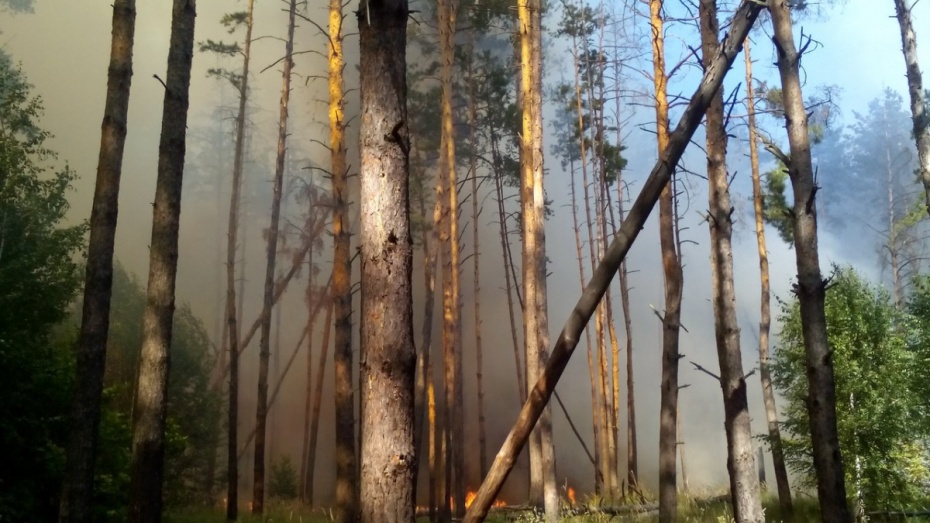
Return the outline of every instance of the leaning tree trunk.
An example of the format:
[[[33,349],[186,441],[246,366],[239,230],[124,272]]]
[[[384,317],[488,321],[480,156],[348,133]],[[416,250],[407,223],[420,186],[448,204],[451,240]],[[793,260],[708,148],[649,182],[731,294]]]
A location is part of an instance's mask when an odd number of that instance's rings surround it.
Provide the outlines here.
[[[115,0],[113,7],[111,52],[95,190],[90,226],[79,349],[77,353],[76,382],[70,416],[70,437],[67,449],[65,474],[61,498],[59,519],[61,523],[83,523],[91,521],[94,474],[101,406],[108,331],[113,268],[113,250],[118,211],[118,201],[132,73],[132,58],[136,12],[135,0]]]
[[[743,370],[735,298],[734,274],[732,252],[732,216],[726,162],[727,137],[724,117],[723,94],[720,89],[712,100],[706,114],[706,142],[709,208],[707,221],[710,229],[710,238],[712,285],[712,299],[715,321],[716,344],[720,371],[719,380],[723,395],[724,417],[728,454],[727,461],[734,518],[737,523],[760,523],[764,521],[759,484],[755,468],[745,375]],[[717,0],[701,0],[699,8],[704,66],[709,67],[720,45],[718,38]]]
[[[327,307],[327,312],[324,322],[324,330],[321,344],[321,348],[315,381],[315,391],[313,395],[313,404],[310,422],[310,429],[308,447],[308,458],[306,466],[305,486],[306,490],[306,503],[313,506],[315,468],[322,401],[323,381],[333,319],[334,307],[330,300]]]
[[[150,265],[143,325],[143,336],[134,408],[129,516],[128,520],[133,523],[160,522],[162,517],[165,435],[168,401],[168,388],[178,251],[178,237],[185,154],[185,144],[196,9],[194,0],[174,0],[166,79],[150,252]]]
[[[682,269],[675,239],[674,222],[674,180],[663,189],[659,202],[659,224],[660,242],[665,280],[665,308],[662,324],[663,337],[659,445],[659,522],[671,522],[677,519],[677,441],[679,342],[682,287]],[[660,158],[668,147],[669,135],[667,80],[665,66],[662,0],[650,0],[650,13],[656,105],[658,147]]]
[[[502,447],[466,515],[465,522],[476,523],[485,518],[493,502],[545,407],[580,338],[581,333],[609,287],[613,274],[617,271],[644,224],[700,122],[713,96],[719,88],[763,6],[752,0],[744,0],[734,14],[728,36],[724,41],[684,112],[675,130],[670,136],[668,148],[655,164],[639,195],[563,328],[547,363]]]
[[[363,313],[361,324],[361,445],[360,510],[362,523],[393,522],[413,522],[415,518],[414,468],[417,461],[414,447],[414,380],[416,356],[413,343],[411,278],[412,254],[409,213],[409,145],[406,102],[406,26],[409,13],[407,0],[368,0],[362,2],[359,11],[361,122],[360,140],[361,158],[361,309]]]
[[[312,314],[311,306],[314,295],[313,291],[315,282],[312,252],[308,264],[308,280],[305,295],[308,311],[308,319],[305,328],[308,332],[306,350],[306,383],[305,394],[302,450],[300,464],[299,487],[299,499],[304,505],[309,504],[307,497],[307,480],[312,479],[312,475],[307,473],[307,465],[310,451],[309,442],[313,396],[313,346],[314,324],[315,319]],[[327,308],[328,316],[331,307]]]
[[[335,424],[336,450],[336,517],[339,522],[353,523],[356,519],[358,487],[355,435],[355,413],[352,375],[353,363],[352,336],[352,308],[350,236],[348,218],[348,169],[346,159],[344,108],[342,5],[341,0],[329,0],[329,104],[331,165],[333,210],[333,234],[334,242],[332,295],[334,320]]]
[[[239,104],[236,125],[236,133],[231,200],[228,223],[226,316],[227,326],[229,357],[227,473],[227,521],[236,521],[238,517],[238,415],[239,359],[240,354],[238,320],[236,300],[236,266],[237,240],[239,225],[239,209],[241,194],[245,132],[245,117],[248,93],[248,84],[253,22],[254,0],[249,0],[246,25],[246,33],[243,49],[243,66],[241,79],[239,85]]]
[[[769,435],[781,513],[787,516],[792,513],[791,494],[787,471],[785,464],[769,360],[769,337],[771,321],[769,268],[764,223],[763,195],[761,185],[755,117],[755,104],[750,43],[748,39],[745,45],[745,59],[750,158],[752,174],[755,226],[760,265],[761,301],[759,339],[760,374]]]
[[[917,147],[919,163],[919,174],[925,189],[928,213],[930,213],[930,118],[925,91],[923,86],[921,70],[918,62],[917,43],[911,15],[911,9],[914,5],[908,6],[906,0],[894,0],[896,13],[900,28],[902,43],[902,49],[906,64],[906,73],[911,106],[913,125],[913,133]]]
[[[296,13],[296,0],[291,0],[289,7],[288,35],[285,45],[285,53],[283,71],[283,81],[280,104],[279,126],[271,216],[267,244],[260,349],[256,415],[256,431],[254,453],[253,491],[252,514],[263,514],[265,491],[265,442],[268,411],[268,373],[270,350],[270,333],[274,288],[274,280],[279,230],[280,213],[287,142],[287,127],[294,33]]]
[[[787,131],[790,147],[790,164],[788,168],[794,196],[793,217],[798,279],[795,289],[800,305],[810,400],[808,404],[814,465],[817,478],[821,514],[824,522],[848,523],[851,519],[847,503],[844,472],[837,430],[835,377],[831,350],[828,342],[824,303],[827,283],[822,276],[819,264],[816,207],[816,188],[811,157],[807,116],[803,101],[799,68],[799,55],[795,46],[789,8],[787,0],[768,0],[768,6],[772,19],[778,67],[781,79]]]

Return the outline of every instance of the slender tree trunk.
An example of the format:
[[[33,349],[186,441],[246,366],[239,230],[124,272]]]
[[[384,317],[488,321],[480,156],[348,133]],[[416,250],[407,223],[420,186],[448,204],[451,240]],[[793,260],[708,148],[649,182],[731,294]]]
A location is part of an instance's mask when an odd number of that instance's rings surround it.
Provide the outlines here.
[[[911,10],[914,4],[909,6],[906,0],[894,0],[897,19],[899,23],[902,42],[902,49],[906,65],[906,71],[913,123],[913,133],[917,148],[919,164],[919,174],[925,189],[928,212],[930,214],[930,117],[927,113],[928,109],[926,94],[924,90],[921,71],[918,60],[916,35],[911,16]]]
[[[327,312],[324,324],[324,330],[315,383],[315,388],[311,418],[310,433],[308,448],[308,457],[306,473],[306,500],[312,507],[314,499],[314,485],[315,467],[322,401],[323,381],[328,350],[334,310],[334,305],[330,299],[327,308]]]
[[[332,296],[334,321],[334,350],[336,433],[336,509],[337,521],[343,523],[355,523],[358,506],[358,487],[355,436],[355,413],[352,372],[353,366],[352,335],[352,311],[350,241],[348,214],[348,187],[345,137],[344,104],[342,6],[341,0],[329,0],[329,99],[331,167],[333,202],[333,219],[334,255]],[[366,12],[373,7],[363,1],[360,8]]]
[[[90,224],[80,340],[76,370],[76,383],[70,416],[70,438],[67,449],[65,474],[60,504],[59,522],[64,523],[84,523],[90,521],[93,496],[93,483],[106,356],[113,268],[113,250],[118,212],[118,199],[130,93],[136,8],[134,0],[115,0],[113,6],[111,54],[108,72],[107,95],[103,119],[94,198]]]
[[[673,193],[675,189],[673,174],[672,182],[665,187],[659,199],[659,219],[660,241],[665,281],[665,309],[662,321],[662,371],[660,407],[659,456],[659,522],[674,522],[677,517],[677,440],[679,343],[682,285],[683,278],[680,257],[675,240],[674,208]],[[650,0],[650,16],[656,108],[658,148],[660,158],[665,154],[669,140],[669,129],[667,87],[664,50],[664,21],[662,17],[663,0]],[[630,484],[634,486],[636,478],[630,477]]]
[[[728,452],[727,467],[729,471],[731,496],[735,522],[763,523],[764,517],[761,502],[761,494],[755,468],[745,376],[743,369],[735,304],[734,272],[732,254],[732,217],[726,163],[727,136],[724,119],[723,92],[719,90],[708,108],[706,119],[706,140],[709,206],[708,219],[710,234],[712,284],[712,298],[715,321],[716,342],[720,371],[719,381],[722,387]],[[718,38],[717,0],[701,0],[699,11],[702,37],[702,48],[705,68],[709,66],[720,45]]]
[[[811,399],[808,403],[814,464],[818,482],[818,493],[822,518],[825,523],[839,522],[848,523],[851,519],[847,501],[843,466],[837,431],[835,378],[831,351],[828,343],[824,305],[826,282],[820,272],[817,234],[816,191],[811,158],[807,117],[803,101],[799,68],[799,56],[794,43],[792,24],[787,0],[768,0],[768,8],[771,14],[778,65],[782,86],[791,163],[789,171],[794,197],[793,209],[795,249],[797,259],[798,279],[795,289],[800,303],[803,335],[806,352],[806,365]]]
[[[361,396],[362,400],[360,508],[362,523],[393,522],[413,522],[415,518],[414,468],[417,462],[414,447],[414,380],[416,356],[413,343],[411,278],[412,250],[409,223],[409,144],[406,103],[406,26],[409,13],[407,0],[367,0],[359,9],[361,121],[361,279],[363,320],[361,324]]]
[[[679,411],[676,417],[678,440],[677,442],[679,451],[679,455],[682,479],[682,492],[686,494],[690,491],[689,482],[689,478],[687,473],[685,453],[685,442],[681,426],[680,403],[679,401]]]
[[[476,133],[478,124],[477,119],[476,81],[473,68],[475,45],[474,29],[470,29],[469,36],[468,56],[467,60],[469,137],[470,152],[469,157],[470,166],[472,210],[473,264],[473,307],[475,321],[474,330],[476,357],[476,366],[478,426],[479,462],[479,471],[481,479],[486,475],[488,465],[484,405],[483,366],[482,340],[481,333],[482,325],[480,311],[480,263],[479,230],[478,221],[480,213],[479,205],[477,161],[477,142]]]
[[[493,502],[545,407],[579,340],[582,331],[609,287],[610,282],[642,228],[705,113],[713,95],[719,90],[726,72],[730,67],[763,6],[751,0],[744,0],[733,16],[729,33],[692,97],[669,141],[666,151],[656,162],[640,193],[614,239],[564,326],[548,361],[495,460],[466,515],[465,523],[477,523],[485,518]]]
[[[769,337],[771,321],[770,302],[770,285],[768,259],[764,224],[763,199],[759,163],[757,130],[755,116],[755,101],[750,43],[748,39],[745,45],[745,58],[750,155],[752,175],[755,224],[760,267],[761,302],[759,337],[760,374],[765,408],[781,512],[786,517],[792,513],[792,504],[790,487],[783,452],[776,404],[771,375],[769,351]]]
[[[304,427],[299,482],[299,498],[302,504],[309,505],[313,501],[308,499],[308,481],[312,481],[312,474],[308,474],[307,468],[310,449],[309,445],[312,405],[313,401],[313,323],[311,307],[314,295],[313,289],[314,285],[314,267],[312,253],[308,265],[308,282],[305,294],[308,310],[308,318],[306,328],[309,332],[306,348],[306,384],[304,414]],[[327,314],[329,317],[331,307],[327,307]]]
[[[129,522],[161,522],[165,442],[165,427],[168,403],[168,386],[178,252],[178,236],[185,153],[186,128],[196,11],[194,0],[175,0],[173,7],[172,22],[163,112],[150,253],[150,263],[136,399],[134,408]]]
[[[287,128],[294,32],[296,13],[296,0],[290,0],[289,11],[288,36],[285,45],[285,55],[283,71],[283,84],[281,93],[278,140],[270,226],[268,234],[261,333],[256,415],[256,429],[254,459],[252,514],[263,514],[265,491],[265,452],[266,424],[268,413],[268,372],[270,352],[270,336],[278,237],[283,180],[287,142]]]
[[[232,187],[228,226],[226,319],[228,328],[229,366],[227,468],[227,521],[236,521],[238,517],[238,405],[239,371],[239,337],[236,297],[236,259],[243,166],[243,156],[245,136],[245,116],[248,92],[248,84],[254,8],[254,0],[249,0],[246,25],[246,35],[243,48],[243,64],[242,75],[239,86],[239,105],[237,118]]]
[[[460,332],[461,306],[460,302],[458,202],[455,141],[452,110],[452,80],[454,61],[457,4],[454,0],[439,0],[437,6],[439,17],[441,108],[440,176],[447,180],[445,184],[447,201],[446,228],[447,254],[444,266],[447,274],[444,280],[443,298],[444,314],[444,334],[446,417],[446,478],[452,482],[447,488],[451,490],[456,518],[464,514],[465,489],[464,480],[464,427],[462,399]]]

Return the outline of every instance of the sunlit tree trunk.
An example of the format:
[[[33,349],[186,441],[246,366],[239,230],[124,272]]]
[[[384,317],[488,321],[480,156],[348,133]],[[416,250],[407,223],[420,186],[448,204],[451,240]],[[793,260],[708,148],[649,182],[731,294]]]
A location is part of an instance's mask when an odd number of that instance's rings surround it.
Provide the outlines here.
[[[107,93],[101,132],[101,138],[86,264],[80,343],[77,353],[76,380],[69,423],[70,431],[59,516],[60,523],[84,523],[90,521],[93,496],[93,481],[98,438],[97,434],[100,418],[113,271],[113,250],[118,211],[118,201],[132,73],[132,58],[136,12],[135,0],[114,0],[113,7],[111,53],[108,72]]]
[[[673,194],[675,187],[674,174],[672,180],[663,190],[659,199],[659,228],[663,267],[665,278],[665,308],[662,320],[662,370],[660,408],[659,454],[659,522],[675,522],[677,515],[677,441],[679,343],[682,285],[682,272],[680,257],[675,239],[674,208]],[[667,88],[664,48],[664,21],[662,16],[663,0],[650,0],[650,15],[657,126],[658,152],[660,158],[664,155],[669,142],[669,126]],[[638,479],[630,477],[631,484]]]
[[[146,304],[143,320],[143,337],[134,407],[129,522],[161,522],[165,443],[165,431],[168,403],[168,386],[178,252],[178,238],[183,180],[187,119],[196,9],[194,0],[176,0],[173,5],[171,34],[169,47],[154,207]]]
[[[771,321],[769,268],[764,223],[763,195],[761,185],[758,151],[758,142],[755,115],[755,102],[750,43],[748,39],[744,46],[745,56],[749,141],[753,189],[753,199],[758,252],[760,265],[761,301],[759,336],[760,377],[765,408],[781,512],[786,515],[792,512],[791,494],[787,471],[785,464],[769,360],[769,337]]]
[[[360,510],[362,523],[413,522],[415,517],[414,467],[417,461],[414,447],[414,404],[415,354],[412,329],[412,297],[411,282],[412,248],[409,213],[409,144],[406,101],[406,27],[409,14],[407,0],[369,0],[362,2],[358,14],[360,47],[361,143],[361,307],[363,318],[361,322],[361,443]]]
[[[351,262],[348,208],[348,168],[346,160],[343,73],[344,66],[342,25],[343,21],[342,4],[340,0],[329,0],[329,107],[331,165],[333,210],[333,234],[334,242],[332,295],[334,322],[334,342],[336,463],[336,517],[338,522],[355,523],[358,506],[358,487],[355,436],[355,413],[352,372],[353,368],[352,326]],[[367,11],[370,7],[362,0],[359,8]]]
[[[928,213],[930,213],[930,115],[927,114],[928,106],[918,59],[916,35],[911,16],[911,11],[916,2],[909,6],[907,0],[894,0],[896,15],[899,24],[902,42],[902,49],[906,65],[906,71],[913,123],[913,133],[917,148],[919,164],[919,175],[925,188]]]
[[[742,364],[738,322],[736,314],[734,275],[732,252],[732,213],[726,164],[727,135],[725,127],[722,89],[718,90],[708,109],[706,117],[706,143],[709,207],[707,220],[710,232],[712,287],[712,299],[715,321],[716,342],[720,371],[719,379],[723,394],[724,418],[728,451],[727,466],[730,479],[730,488],[735,522],[740,523],[746,522],[759,523],[764,521],[758,478],[756,474],[745,377]],[[719,48],[717,10],[716,0],[702,0],[699,7],[704,64],[707,68]]]
[[[452,109],[453,85],[452,80],[454,63],[456,16],[457,6],[455,0],[439,0],[437,6],[439,18],[439,28],[441,103],[441,142],[439,155],[440,175],[445,181],[445,195],[446,199],[444,241],[446,245],[444,262],[443,303],[444,314],[443,335],[445,377],[446,465],[446,489],[450,492],[456,518],[464,514],[465,489],[464,478],[464,415],[461,373],[460,326],[461,321],[459,251],[458,202],[455,140]]]
[[[229,360],[227,470],[227,521],[236,521],[238,517],[238,406],[239,372],[239,319],[237,314],[236,291],[236,275],[237,239],[239,228],[239,207],[241,196],[245,131],[245,116],[248,92],[248,84],[253,21],[254,0],[249,0],[246,24],[246,34],[243,49],[243,64],[242,75],[238,85],[239,93],[239,104],[236,122],[236,132],[231,199],[227,232],[228,236],[227,249],[227,277],[226,316],[228,340]]]
[[[821,515],[825,523],[848,523],[851,519],[846,497],[844,471],[837,430],[835,378],[831,351],[828,341],[824,306],[826,283],[820,270],[819,259],[816,208],[816,189],[811,157],[808,123],[801,87],[799,56],[794,42],[792,23],[787,0],[768,0],[768,9],[771,14],[778,67],[781,79],[791,163],[789,170],[794,199],[793,208],[795,249],[797,262],[798,280],[795,289],[800,304],[810,398],[808,405],[814,466],[816,471]]]
[[[283,70],[283,82],[280,104],[279,127],[271,212],[271,221],[268,232],[260,346],[256,417],[256,429],[254,459],[252,514],[263,514],[265,491],[265,467],[266,425],[268,413],[268,377],[270,349],[271,318],[272,314],[275,272],[283,181],[287,143],[287,127],[294,33],[296,13],[296,0],[291,0],[289,7],[288,35],[285,45],[285,54]]]

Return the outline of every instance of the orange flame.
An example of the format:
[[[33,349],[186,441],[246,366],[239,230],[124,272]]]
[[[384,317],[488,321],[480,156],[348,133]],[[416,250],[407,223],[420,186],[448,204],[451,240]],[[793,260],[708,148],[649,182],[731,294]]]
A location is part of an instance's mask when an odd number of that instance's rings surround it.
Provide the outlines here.
[[[472,504],[477,497],[477,491],[468,490],[466,494],[465,501],[465,506],[466,510],[469,509]],[[508,506],[506,502],[498,499],[493,502],[492,507],[503,507]],[[455,505],[454,499],[450,496],[449,500],[450,506],[454,511]]]
[[[571,504],[574,505],[576,502],[576,495],[575,488],[574,490],[571,486],[567,487],[567,496]]]

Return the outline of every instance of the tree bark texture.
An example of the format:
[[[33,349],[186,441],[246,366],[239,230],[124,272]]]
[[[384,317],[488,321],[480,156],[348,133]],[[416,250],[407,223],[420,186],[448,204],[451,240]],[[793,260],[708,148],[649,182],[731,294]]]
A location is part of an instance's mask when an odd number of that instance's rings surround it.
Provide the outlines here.
[[[331,167],[333,202],[333,231],[334,245],[332,298],[334,321],[334,356],[335,388],[334,396],[336,417],[336,517],[338,522],[355,523],[358,503],[357,461],[355,439],[355,413],[352,372],[353,368],[350,230],[348,212],[348,169],[346,158],[344,107],[343,50],[343,19],[341,0],[329,0],[329,106]]]
[[[143,336],[134,408],[129,521],[135,523],[160,522],[162,515],[162,494],[164,467],[165,435],[168,401],[168,386],[178,252],[178,236],[184,166],[187,119],[196,9],[194,0],[174,0],[159,153],[145,312],[143,319]]]
[[[360,510],[362,523],[413,522],[415,517],[414,469],[418,463],[414,447],[414,380],[416,356],[413,343],[411,274],[412,266],[412,246],[409,215],[409,144],[406,102],[406,25],[409,12],[406,0],[364,0],[357,14],[360,34],[361,150],[361,286],[362,290],[361,355],[361,453]]]
[[[86,523],[90,521],[93,496],[93,481],[97,447],[109,320],[113,267],[113,251],[118,213],[118,202],[123,154],[127,129],[127,117],[130,93],[136,9],[134,0],[114,0],[113,7],[111,51],[107,84],[107,93],[101,130],[101,144],[98,158],[97,175],[91,217],[84,290],[80,342],[77,353],[76,384],[70,416],[70,437],[67,448],[65,474],[60,504],[59,522],[64,523]]]
[[[287,126],[291,76],[294,33],[296,13],[296,0],[291,0],[289,6],[288,36],[285,45],[285,55],[283,69],[283,81],[279,111],[279,126],[270,224],[267,237],[266,268],[264,283],[263,306],[260,344],[256,415],[256,431],[254,453],[252,514],[263,514],[265,491],[265,467],[266,425],[268,414],[268,377],[270,350],[271,315],[272,311],[276,261],[283,182],[287,144]]]
[[[799,68],[799,56],[793,38],[793,29],[787,0],[768,0],[768,8],[771,13],[778,68],[781,80],[791,163],[788,167],[794,196],[793,209],[795,249],[797,262],[798,278],[794,290],[799,300],[806,357],[806,368],[809,384],[809,398],[808,405],[814,465],[817,477],[821,515],[825,523],[852,521],[847,503],[844,471],[837,430],[835,379],[831,350],[828,341],[824,305],[826,286],[819,265],[816,207],[816,187],[813,174],[807,116],[803,101]]]
[[[902,49],[906,65],[906,72],[913,124],[913,132],[917,148],[919,164],[919,175],[925,189],[928,213],[930,213],[930,116],[923,84],[921,71],[918,60],[916,35],[911,16],[911,9],[906,0],[894,0],[896,15],[900,28],[902,43]]]
[[[751,0],[744,0],[733,16],[729,34],[724,40],[710,67],[706,68],[703,79],[691,99],[670,139],[665,154],[658,159],[631,209],[563,328],[548,361],[503,445],[466,515],[465,521],[475,523],[483,520],[511,470],[519,453],[548,401],[578,342],[580,335],[609,286],[611,280],[638,235],[701,120],[713,96],[717,91],[763,6]]]
[[[769,339],[771,320],[770,302],[771,297],[768,258],[764,222],[764,205],[761,184],[755,114],[755,101],[750,43],[748,39],[745,45],[745,59],[749,142],[753,189],[753,200],[760,269],[761,303],[759,331],[759,343],[760,375],[775,475],[781,513],[787,515],[792,513],[791,492],[783,452],[775,398],[771,375],[769,351]]]
[[[736,313],[734,275],[732,252],[732,217],[726,161],[727,136],[724,117],[723,94],[721,89],[713,98],[706,114],[706,141],[709,208],[707,221],[710,229],[710,255],[712,279],[712,299],[715,321],[716,344],[720,371],[719,380],[722,389],[728,454],[727,461],[734,518],[737,523],[763,523],[764,517],[761,502],[761,494],[755,467],[745,376],[743,369],[739,336],[740,331]],[[701,0],[699,8],[704,66],[709,67],[719,47],[719,28],[717,14],[717,0]]]

